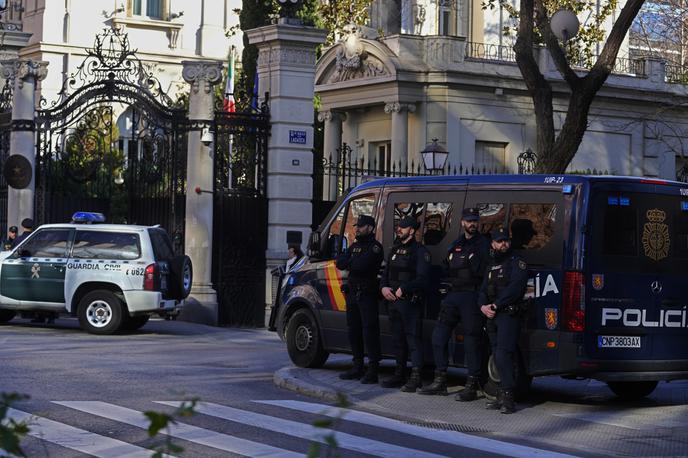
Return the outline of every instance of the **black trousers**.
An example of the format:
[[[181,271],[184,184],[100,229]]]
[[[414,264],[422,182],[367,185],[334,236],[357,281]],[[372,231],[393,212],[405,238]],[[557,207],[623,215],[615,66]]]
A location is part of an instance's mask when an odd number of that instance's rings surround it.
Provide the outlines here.
[[[448,367],[448,343],[457,324],[461,320],[464,339],[464,345],[465,361],[469,376],[480,377],[482,363],[484,339],[483,329],[485,318],[477,305],[477,292],[450,292],[443,301],[437,321],[432,334],[433,354],[437,370],[446,371]]]
[[[379,362],[381,358],[379,315],[377,299],[377,292],[354,291],[346,295],[347,308],[346,313],[348,332],[348,336],[352,351],[354,360],[358,360],[362,362],[364,358],[364,347],[368,355],[369,362]]]
[[[510,315],[505,312],[498,312],[496,316],[492,319],[487,321],[486,327],[491,344],[492,350],[500,377],[500,385],[502,389],[509,390],[514,389],[516,384],[515,377],[515,368],[517,344],[520,332],[520,321],[518,315]]]
[[[422,368],[423,364],[422,328],[423,320],[423,307],[406,299],[399,299],[389,303],[389,318],[392,335],[393,346],[395,351],[396,359],[398,364],[406,365],[409,353],[410,354],[413,367]]]

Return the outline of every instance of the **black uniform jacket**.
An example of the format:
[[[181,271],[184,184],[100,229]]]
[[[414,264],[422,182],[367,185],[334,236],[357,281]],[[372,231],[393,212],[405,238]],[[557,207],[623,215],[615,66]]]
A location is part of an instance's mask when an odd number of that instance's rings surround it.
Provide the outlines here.
[[[393,289],[400,288],[405,296],[423,292],[428,284],[431,261],[430,254],[424,246],[420,244],[413,238],[407,244],[399,243],[395,243],[392,247],[387,257],[385,267],[382,275],[380,288],[389,287]],[[407,270],[404,275],[400,275],[397,267],[402,260],[408,265],[404,266]]]
[[[449,247],[446,258],[444,260],[444,276],[452,283],[453,289],[462,289],[468,285],[460,285],[460,283],[467,283],[478,288],[481,286],[485,270],[491,261],[490,252],[490,245],[488,239],[482,234],[479,233],[469,239],[463,234]],[[458,272],[455,271],[456,267],[467,268],[470,273],[469,278],[455,278]]]
[[[374,234],[362,237],[357,237],[357,241],[352,244],[347,250],[336,258],[335,265],[339,270],[349,270],[349,284],[350,288],[364,288],[376,291],[378,284],[377,276],[384,257],[382,245],[375,239]]]
[[[520,256],[510,251],[504,254],[493,254],[491,263],[488,266],[481,287],[478,298],[480,306],[491,303],[494,303],[499,311],[522,300],[526,289],[528,278],[527,265]],[[493,286],[496,286],[496,296],[492,301],[489,295],[488,290],[491,282],[494,282]]]

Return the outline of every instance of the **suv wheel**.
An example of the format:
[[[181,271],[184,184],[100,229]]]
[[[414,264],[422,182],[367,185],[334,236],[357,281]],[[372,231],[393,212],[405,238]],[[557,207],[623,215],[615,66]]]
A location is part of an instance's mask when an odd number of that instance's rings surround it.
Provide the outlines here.
[[[191,292],[193,276],[193,269],[191,260],[188,256],[182,255],[183,256],[178,256],[169,261],[169,264],[171,273],[170,296],[175,299],[180,300],[187,298]]]
[[[122,330],[129,331],[134,331],[139,329],[145,325],[149,321],[150,315],[139,315],[141,316],[128,317],[121,327]]]
[[[124,322],[125,318],[124,313],[124,305],[120,299],[111,291],[105,290],[96,290],[85,295],[80,301],[78,307],[78,316],[80,325],[85,331],[95,334],[112,334],[119,330]]]
[[[4,323],[9,321],[13,319],[15,317],[16,313],[14,310],[10,310],[0,309],[0,323]]]
[[[516,384],[515,391],[515,395],[517,399],[522,399],[526,398],[530,390],[532,381],[532,377],[527,374],[519,351],[515,351],[514,356],[515,360],[514,364]],[[484,392],[487,398],[491,400],[496,399],[498,389],[500,380],[500,376],[498,372],[494,356],[491,354],[487,365],[488,379],[484,386]]]
[[[314,317],[310,311],[306,309],[298,309],[289,320],[287,327],[286,336],[287,347],[290,358],[294,364],[300,367],[305,367],[314,368],[321,367],[325,362],[329,355],[324,348],[320,336],[320,331]]]

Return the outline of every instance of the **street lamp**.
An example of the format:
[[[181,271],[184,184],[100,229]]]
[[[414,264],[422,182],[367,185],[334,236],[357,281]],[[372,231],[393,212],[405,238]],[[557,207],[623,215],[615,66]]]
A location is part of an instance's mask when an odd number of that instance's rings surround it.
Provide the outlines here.
[[[517,156],[518,172],[520,174],[534,174],[535,168],[537,161],[537,155],[529,147],[527,150]]]
[[[565,43],[570,39],[576,36],[579,30],[580,24],[576,14],[569,10],[562,9],[555,12],[550,21],[550,26],[552,31],[558,39]]]
[[[425,168],[432,174],[443,170],[448,156],[448,152],[445,148],[438,144],[438,139],[434,138],[431,143],[427,144],[425,148],[420,153],[422,157]]]

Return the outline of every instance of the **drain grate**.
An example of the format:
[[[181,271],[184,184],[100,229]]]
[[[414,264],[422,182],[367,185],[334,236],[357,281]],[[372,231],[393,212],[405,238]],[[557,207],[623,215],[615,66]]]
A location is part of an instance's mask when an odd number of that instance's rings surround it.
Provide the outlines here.
[[[405,423],[416,426],[426,427],[431,429],[444,430],[466,433],[488,433],[491,432],[485,429],[476,427],[457,424],[446,423],[440,422],[418,421],[405,421]]]

